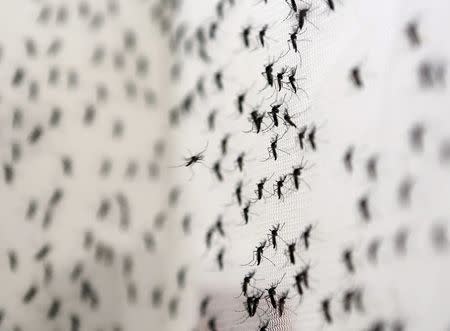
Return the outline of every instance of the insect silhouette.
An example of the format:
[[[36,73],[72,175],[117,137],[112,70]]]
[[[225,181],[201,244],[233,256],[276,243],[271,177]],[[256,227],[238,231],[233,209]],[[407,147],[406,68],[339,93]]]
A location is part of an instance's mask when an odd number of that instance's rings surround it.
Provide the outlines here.
[[[183,289],[185,287],[186,279],[187,268],[186,267],[182,267],[178,270],[177,275],[177,284],[179,289]]]
[[[241,206],[242,202],[242,188],[243,184],[242,181],[239,181],[236,186],[235,191],[236,200],[237,200],[239,206]]]
[[[276,103],[271,105],[271,109],[269,112],[270,115],[272,119],[272,123],[274,127],[278,127],[279,123],[279,116],[280,108],[282,105],[282,103]]]
[[[256,271],[254,270],[245,275],[243,281],[241,285],[241,294],[247,297],[248,295],[248,289],[250,285],[251,280],[254,279],[254,278]]]
[[[201,300],[200,305],[200,316],[204,317],[205,316],[206,316],[208,306],[211,299],[209,296],[206,296]]]
[[[221,248],[217,254],[216,259],[219,269],[220,270],[222,271],[224,267],[224,263],[223,260],[225,252],[225,249],[223,248]]]
[[[303,150],[304,148],[305,139],[307,130],[307,125],[303,126],[299,129],[297,134],[299,143],[300,145],[300,149]]]
[[[304,26],[307,19],[308,14],[311,8],[309,6],[308,8],[304,8],[300,9],[296,15],[297,21],[297,30],[300,31],[302,30]]]
[[[349,289],[344,292],[343,297],[343,308],[344,312],[349,313],[353,310],[353,306],[360,311],[363,311],[362,294],[362,293],[361,289]]]
[[[353,169],[353,163],[352,165],[353,160],[354,150],[354,146],[350,145],[352,146],[349,146],[344,154],[343,160],[346,170],[351,173]]]
[[[342,256],[344,264],[349,273],[354,273],[355,271],[355,269],[353,261],[353,251],[350,249],[345,249]]]
[[[268,261],[273,265],[274,265],[274,263],[266,257],[264,255],[264,249],[265,249],[267,245],[267,241],[265,240],[261,242],[260,242],[253,252],[253,256],[251,261],[247,264],[244,265],[250,265],[256,262],[257,267],[258,266],[261,264],[262,258],[266,259]]]
[[[442,251],[448,247],[449,240],[447,234],[447,229],[445,225],[443,224],[434,224],[431,229],[431,237],[432,243],[434,247],[437,251]]]
[[[214,131],[215,127],[215,120],[217,115],[217,111],[215,110],[214,110],[210,112],[207,118],[208,128],[209,131]]]
[[[331,324],[333,321],[331,313],[331,299],[329,298],[327,298],[321,301],[321,310],[325,320],[328,324]]]
[[[445,77],[446,69],[444,64],[428,60],[424,60],[419,64],[417,73],[419,78],[421,87],[426,88],[431,88],[436,86],[440,83],[445,87]]]
[[[246,310],[248,315],[245,319],[244,321],[249,318],[254,316],[254,315],[253,311],[255,310],[256,313],[257,305],[255,309],[254,309],[255,305],[255,300],[257,300],[257,296],[253,295],[249,295],[251,296],[247,296],[245,301],[244,304]],[[259,299],[258,302],[257,304],[259,304]]]
[[[296,288],[299,295],[300,296],[304,295],[304,290],[303,285],[305,288],[309,288],[309,266],[306,266],[306,267],[296,274],[294,276],[295,284],[294,284]]]
[[[281,199],[283,196],[282,187],[283,189],[284,183],[288,175],[282,175],[284,176],[280,176],[276,183],[276,192],[278,199]]]
[[[269,62],[264,68],[264,72],[267,82],[270,87],[273,87],[274,83],[273,68],[275,62]]]
[[[5,163],[3,166],[4,172],[4,177],[6,184],[11,184],[14,178],[14,168],[9,164]]]
[[[261,322],[259,326],[258,327],[259,331],[267,331],[269,326],[270,320],[266,320],[268,321]]]
[[[301,234],[300,237],[301,241],[302,239],[306,250],[308,250],[310,245],[310,242],[311,232],[313,228],[313,227],[310,223]]]
[[[285,111],[283,115],[283,118],[286,124],[295,128],[297,128],[296,124],[292,121],[292,118],[288,112],[288,109],[285,109]]]
[[[256,251],[254,252],[256,255],[256,261],[257,265],[260,265],[261,262],[261,258],[264,257],[263,253],[266,246],[266,241],[262,241],[256,248]]]
[[[221,166],[221,161],[219,160],[213,164],[212,169],[215,175],[220,182],[222,182],[224,178],[223,177]]]
[[[250,305],[251,310],[249,316],[252,317],[256,314],[257,309],[261,298],[262,298],[263,294],[263,293],[258,294],[260,295],[255,295],[251,297],[251,307]]]
[[[217,31],[218,27],[218,23],[215,21],[214,21],[210,23],[209,30],[209,37],[211,40],[215,40],[216,38]]]
[[[161,211],[157,213],[154,218],[154,224],[155,228],[160,229],[163,227],[167,219],[167,215],[165,211]]]
[[[138,165],[136,161],[132,160],[130,160],[128,164],[125,172],[125,176],[129,178],[133,178],[135,177],[138,170]]]
[[[224,17],[224,3],[223,1],[219,1],[216,6],[216,13],[218,17],[218,18],[223,19]]]
[[[44,275],[43,280],[44,284],[49,284],[53,278],[53,267],[51,263],[44,263]]]
[[[416,124],[410,131],[410,142],[413,149],[417,151],[421,151],[423,148],[423,138],[425,133],[425,129],[423,125],[421,124]]]
[[[283,67],[280,72],[277,73],[276,77],[278,85],[278,91],[282,91],[281,90],[283,86],[283,82],[284,76],[287,72],[287,68],[285,67]]]
[[[244,224],[248,224],[249,220],[250,208],[251,204],[249,201],[244,207],[242,210],[242,214],[244,219]]]
[[[297,93],[297,88],[298,90],[296,77],[297,67],[292,67],[294,68],[291,68],[288,78],[290,85],[290,86],[295,94]],[[304,91],[303,89],[302,91]]]
[[[175,318],[177,316],[178,312],[178,306],[179,302],[177,297],[174,297],[170,299],[168,305],[169,314],[171,318]]]
[[[169,119],[171,127],[175,127],[179,124],[180,120],[180,114],[179,109],[175,108],[174,108],[169,111]]]
[[[354,290],[355,294],[354,295],[354,304],[357,310],[361,312],[364,312],[363,296],[363,292],[362,288],[358,288]]]
[[[211,59],[207,51],[205,46],[201,46],[198,50],[198,54],[199,56],[205,63],[209,63],[211,60]],[[223,89],[222,81],[222,77],[220,77],[220,83],[217,75],[216,78],[216,82],[218,86],[218,89],[221,90]],[[220,75],[222,75],[221,73]]]
[[[136,284],[133,282],[129,282],[126,287],[127,294],[127,298],[129,303],[132,304],[136,303],[138,290],[137,289]]]
[[[222,90],[224,89],[223,82],[223,74],[221,70],[220,70],[214,73],[214,80],[218,90]]]
[[[199,43],[199,45],[200,43],[203,47],[206,42],[206,38],[204,29],[202,27],[198,27],[195,34],[196,34],[197,39]]]
[[[376,155],[374,155],[367,160],[366,167],[369,178],[375,180],[377,177],[377,167],[378,159]]]
[[[277,133],[276,135],[272,137],[270,141],[269,154],[269,158],[272,156],[274,159],[276,161],[278,157],[277,147],[279,139],[279,137]]]
[[[257,188],[255,192],[257,195],[257,199],[260,200],[264,197],[263,196],[264,186],[267,181],[267,179],[268,178],[264,177],[257,183]]]
[[[204,81],[204,77],[199,77],[196,84],[196,89],[200,97],[204,97],[205,95]]]
[[[21,109],[20,108],[16,108],[13,113],[12,126],[15,129],[21,128],[23,123],[23,113]]]
[[[280,296],[278,300],[278,313],[279,317],[282,317],[283,313],[284,313],[286,301],[288,297],[288,291],[284,291]]]
[[[191,216],[188,214],[186,214],[183,218],[182,222],[182,226],[184,234],[187,235],[190,233],[191,229]]]
[[[152,303],[154,307],[158,307],[161,305],[163,297],[163,290],[159,287],[155,287],[152,291],[151,295],[152,299]]]
[[[242,30],[241,34],[243,41],[245,47],[248,48],[250,47],[250,40],[249,38],[252,28],[251,26],[247,26]]]
[[[347,313],[351,311],[353,298],[355,293],[353,290],[348,290],[344,293],[343,298],[343,308],[344,312],[348,312]]]
[[[212,331],[217,331],[216,323],[216,319],[215,317],[211,317],[208,321],[207,323],[208,327],[209,330]]]
[[[365,221],[370,221],[371,217],[371,215],[369,205],[369,200],[368,196],[364,195],[358,200],[357,204],[358,210]]]
[[[44,6],[43,6],[37,18],[38,22],[43,23],[47,23],[50,18],[50,17],[52,13],[52,9],[50,6],[46,5]]]
[[[86,301],[89,302],[91,308],[95,308],[99,305],[99,301],[97,293],[89,281],[85,279],[86,280],[82,280],[81,285],[80,292],[80,296],[82,300],[82,301]]]
[[[302,275],[301,273],[297,273],[294,277],[295,282],[294,286],[295,286],[300,297],[303,296],[304,293],[302,283],[303,282]]]
[[[41,247],[35,255],[34,257],[36,261],[40,261],[44,259],[48,254],[51,250],[51,248],[52,248],[50,244],[45,244],[45,245]]]
[[[52,320],[57,317],[58,314],[60,310],[61,302],[58,298],[54,298],[52,302],[47,313],[47,318],[50,320]]]
[[[305,287],[309,289],[310,288],[309,281],[309,275],[310,265],[306,265],[300,273],[302,276],[302,280]]]
[[[22,153],[22,149],[20,143],[15,141],[11,143],[11,158],[13,163],[14,163],[18,162],[21,158]]]
[[[143,239],[145,247],[148,251],[153,251],[155,247],[155,240],[153,235],[149,232],[145,232],[143,235]]]
[[[280,237],[279,236],[279,231],[281,231],[284,226],[284,223],[283,226],[279,223],[276,225],[272,226],[272,227],[269,234],[270,242],[272,245],[273,249],[275,249],[276,250],[278,246],[277,245],[277,238],[280,238],[284,243],[285,241]]]
[[[168,202],[169,206],[171,206],[171,207],[176,205],[179,199],[180,193],[180,191],[178,187],[172,187],[169,193]]]
[[[49,70],[48,75],[48,84],[51,85],[56,85],[59,81],[60,76],[60,72],[59,68],[55,67],[51,67]]]
[[[130,221],[130,208],[128,199],[123,193],[119,192],[116,196],[117,203],[119,207],[120,218],[119,222],[122,229],[126,229],[129,227]]]
[[[244,106],[246,98],[246,92],[245,92],[238,94],[236,101],[236,102],[238,113],[242,115],[244,112]]]
[[[217,231],[222,237],[225,237],[225,233],[223,228],[223,224],[222,217],[220,214],[216,222],[215,221],[214,227]]]
[[[362,82],[360,67],[358,66],[354,66],[356,67],[351,68],[350,73],[350,78],[355,87],[360,89],[364,87],[363,80]]]
[[[373,322],[371,322],[373,323],[369,326],[367,330],[370,331],[382,331],[387,330],[386,322],[382,320],[377,320]]]
[[[412,21],[408,23],[406,27],[406,34],[411,46],[416,47],[420,45],[421,43],[421,39],[419,35],[418,29],[418,25],[417,21]]]
[[[74,282],[78,280],[81,275],[83,271],[83,265],[81,262],[77,262],[72,270],[70,274],[70,278],[72,282]]]
[[[252,126],[254,126],[256,130],[256,133],[260,133],[263,120],[265,116],[265,112],[261,113],[260,114],[257,110],[253,110],[250,114],[250,119],[252,123]]]
[[[300,182],[301,181],[307,185],[309,188],[309,186],[306,181],[302,178],[303,172],[304,171],[309,169],[310,168],[306,168],[307,162],[303,163],[303,157],[302,160],[299,166],[293,168],[293,170],[291,174],[292,177],[294,182],[294,186],[296,190],[299,190]]]
[[[288,4],[292,12],[296,13],[298,11],[298,7],[296,1],[297,0],[285,0]]]
[[[298,28],[295,28],[293,32],[291,34],[290,32],[289,39],[290,43],[291,43],[295,53],[298,53]]]
[[[13,76],[12,82],[11,82],[13,86],[17,87],[18,86],[23,82],[25,76],[25,72],[23,68],[19,67],[20,68],[17,68]]]
[[[40,125],[36,125],[33,129],[28,137],[28,141],[31,145],[36,143],[39,141],[43,134],[43,129]]]
[[[79,331],[80,329],[80,320],[79,316],[75,314],[71,314],[70,317],[70,319],[71,331]]]
[[[221,140],[220,144],[221,146],[221,152],[224,157],[227,153],[228,149],[228,142],[231,136],[230,134],[226,134]]]
[[[335,7],[334,0],[326,0],[326,2],[330,10],[334,11],[335,9]]]
[[[404,205],[405,206],[409,205],[411,200],[411,192],[413,188],[414,184],[414,182],[411,178],[407,177],[403,179],[399,186],[398,193],[398,197],[400,204]]]
[[[316,140],[316,126],[313,125],[310,130],[308,134],[307,135],[307,140],[308,140],[313,151],[315,151],[317,149]]]
[[[369,261],[375,264],[377,261],[378,252],[380,244],[380,240],[376,238],[370,242],[368,248],[367,252],[368,258]]]
[[[53,207],[57,205],[61,200],[63,196],[64,193],[62,189],[60,188],[56,188],[53,192],[50,198],[49,203],[49,207]]]
[[[261,44],[262,47],[265,47],[265,37],[268,29],[268,25],[267,24],[263,26],[261,30],[260,30],[258,34],[259,40]]]
[[[93,105],[88,105],[85,110],[84,116],[83,120],[85,125],[89,125],[93,122],[95,117],[96,111]]]
[[[244,163],[245,153],[243,152],[241,152],[236,159],[236,163],[240,172],[242,172],[244,167]]]
[[[439,157],[440,161],[442,164],[447,163],[450,159],[450,141],[443,141],[440,146],[439,149]]]
[[[287,244],[287,251],[289,260],[292,265],[294,265],[296,262],[295,255],[296,251],[296,247],[297,243],[295,240],[294,242],[290,243]]]
[[[85,231],[84,236],[84,238],[83,245],[85,249],[89,249],[93,246],[94,240],[94,236],[92,232],[88,230],[89,231]]]
[[[186,167],[190,167],[198,163],[201,163],[204,159],[204,153],[205,153],[207,149],[207,145],[205,148],[205,149],[200,152],[189,157],[186,157],[184,158],[185,164],[180,166],[176,166],[174,167],[179,167],[183,166]]]
[[[27,304],[31,302],[34,298],[38,292],[38,287],[35,285],[31,285],[29,289],[27,290],[22,299],[22,302],[25,304]]]
[[[397,252],[397,253],[402,255],[405,254],[406,250],[406,246],[408,237],[408,230],[406,229],[399,229],[395,235],[394,240],[394,245]]]
[[[277,309],[276,290],[279,285],[282,281],[284,279],[285,275],[283,275],[283,277],[278,281],[274,283],[272,283],[268,289],[266,289],[271,304],[274,309]]]
[[[191,111],[193,103],[194,103],[194,94],[190,93],[188,93],[183,99],[180,107],[182,112],[187,113],[188,113]],[[221,80],[221,74],[222,73],[219,72],[215,73],[214,77],[216,84],[220,84]]]

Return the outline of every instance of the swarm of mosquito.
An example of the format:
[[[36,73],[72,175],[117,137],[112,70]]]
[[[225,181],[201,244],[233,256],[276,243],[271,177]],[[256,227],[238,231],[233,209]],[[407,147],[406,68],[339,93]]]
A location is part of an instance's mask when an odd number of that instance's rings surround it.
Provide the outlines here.
[[[203,231],[207,259],[211,258],[214,271],[226,273],[231,265],[228,255],[234,232],[251,231],[261,217],[259,205],[281,206],[290,196],[300,197],[304,187],[311,191],[306,175],[313,165],[304,158],[322,148],[319,127],[305,121],[291,100],[302,101],[309,98],[302,81],[302,61],[304,35],[311,30],[319,30],[313,19],[321,5],[301,0],[278,1],[288,13],[286,17],[275,17],[275,24],[244,24],[236,38],[244,52],[264,54],[265,61],[257,63],[260,74],[248,79],[261,87],[257,95],[263,102],[255,103],[252,88],[240,90],[230,98],[232,113],[237,116],[236,123],[250,124],[250,130],[242,132],[254,135],[261,146],[267,149],[268,172],[248,181],[254,166],[252,155],[227,128],[224,132],[222,121],[228,106],[210,107],[206,100],[234,92],[229,66],[214,62],[223,37],[223,25],[233,20],[233,13],[242,4],[235,0],[220,0],[216,2],[208,21],[190,25],[178,19],[182,0],[156,0],[145,10],[151,14],[151,22],[168,42],[170,53],[179,60],[170,69],[170,86],[177,86],[189,65],[200,60],[201,69],[180,97],[169,101],[171,107],[165,114],[170,131],[176,132],[194,121],[206,124],[209,134],[220,134],[216,160],[206,158],[207,147],[184,157],[174,168],[187,168],[200,177],[207,170],[220,187],[225,187],[233,176],[240,176],[232,182],[233,211],[242,218],[238,228],[221,213],[204,227],[197,223],[195,212],[183,210],[178,225],[184,240],[188,240],[193,232]],[[88,313],[97,314],[109,300],[108,293],[89,268],[90,264],[110,274],[120,264],[122,272],[118,289],[122,291],[130,310],[138,304],[145,304],[171,319],[177,319],[185,304],[184,294],[191,285],[191,270],[196,264],[177,263],[173,273],[160,283],[152,283],[149,289],[137,281],[136,272],[144,261],[103,236],[112,229],[131,242],[139,242],[149,256],[159,253],[164,242],[163,231],[173,212],[181,210],[182,190],[169,186],[165,207],[156,211],[153,227],[142,230],[137,228],[134,195],[126,188],[144,175],[154,183],[162,181],[165,140],[156,141],[151,159],[144,162],[129,156],[123,169],[115,153],[100,156],[91,172],[107,185],[120,174],[127,182],[114,190],[95,197],[95,210],[86,209],[97,222],[84,229],[78,241],[80,252],[92,261],[88,263],[82,258],[67,261],[67,275],[55,263],[64,243],[54,240],[53,234],[64,221],[64,213],[73,200],[73,180],[81,176],[82,160],[65,150],[56,157],[59,171],[51,181],[51,189],[29,197],[21,210],[27,226],[42,234],[30,253],[11,247],[6,252],[9,271],[13,276],[21,274],[30,256],[33,264],[41,274],[21,288],[20,301],[24,307],[36,308],[50,324],[63,318],[71,331],[82,331]],[[315,226],[307,224],[293,237],[287,237],[293,224],[283,224],[275,221],[250,252],[242,251],[241,257],[251,256],[251,260],[241,268],[253,268],[243,275],[239,288],[244,317],[238,323],[258,318],[258,330],[268,330],[287,314],[295,314],[295,298],[303,298],[314,290],[314,267],[306,262],[309,251],[314,248]],[[18,59],[5,74],[5,91],[31,107],[38,106],[52,89],[62,88],[78,100],[82,90],[89,88],[84,67],[65,69],[58,62],[71,38],[54,37],[49,44],[27,36],[24,41],[25,63]],[[122,86],[123,101],[132,107],[141,101],[149,110],[158,106],[157,87],[147,86],[146,77],[152,73],[150,59],[143,55],[146,48],[135,29],[127,27],[121,36],[122,45],[115,51],[98,42],[90,51],[89,72],[97,73],[110,59],[115,78]],[[17,136],[9,147],[11,156],[2,163],[5,190],[15,191],[23,180],[21,163],[30,155],[47,148],[51,137],[63,136],[69,113],[62,104],[52,106],[46,120],[37,121],[18,105],[11,110],[12,129]],[[74,5],[37,3],[36,22],[41,28],[63,29],[67,24],[76,24],[89,31],[88,38],[108,27],[122,12],[120,8],[126,4],[111,0],[99,12],[86,0]],[[408,254],[412,228],[399,226],[389,238],[377,235],[364,244],[364,255],[350,244],[336,255],[346,276],[353,277],[361,268],[361,255],[374,269],[382,260],[387,249],[400,258]],[[318,302],[317,312],[324,323],[333,324],[341,315],[335,311],[363,314],[367,309],[365,286],[351,286],[338,293],[325,296]],[[106,108],[113,97],[114,82],[99,82],[91,91],[92,97],[83,108],[78,125],[87,133],[94,131],[99,120],[106,121]],[[417,69],[419,85],[426,90],[445,86],[445,64],[424,58]],[[213,294],[205,294],[199,303],[199,314],[209,331],[223,329]],[[446,222],[435,222],[429,228],[428,239],[433,252],[444,254],[450,246]],[[367,192],[357,197],[354,203],[357,218],[367,223],[376,222],[378,209],[371,193]],[[346,80],[356,94],[370,88],[363,62],[349,63]],[[414,204],[416,177],[406,173],[397,186],[398,205],[405,210]],[[127,115],[123,114],[108,121],[108,136],[115,145],[126,141],[130,130]],[[428,146],[426,125],[417,122],[409,130],[408,144],[415,155],[421,155]],[[405,24],[404,35],[411,49],[421,48],[426,39],[422,38],[420,20],[414,19]],[[345,170],[350,176],[359,170],[358,146],[352,144],[341,155]],[[374,186],[382,175],[378,165],[384,159],[374,152],[366,160],[364,170]],[[369,323],[368,330],[402,329],[404,321],[379,319]],[[78,295],[80,309],[72,309],[66,292],[58,292],[60,278]],[[23,330],[6,307],[0,307],[0,325],[12,322],[12,330]],[[285,48],[273,47],[276,42],[272,33],[277,24],[284,25],[286,34],[280,37]],[[450,159],[449,143],[441,141],[440,160],[443,165]],[[322,0],[322,6],[332,13],[345,3],[333,0]],[[33,62],[41,64],[49,77],[37,77],[30,67]],[[279,276],[270,282],[264,278],[266,268],[274,268]],[[293,159],[287,170],[280,172],[279,164]],[[124,69],[131,69],[134,74],[123,83]],[[264,6],[274,0],[261,0],[255,5]],[[0,57],[9,49],[2,45]],[[227,169],[231,159],[234,170]],[[201,144],[209,140],[201,135]],[[50,287],[52,296],[44,296]],[[127,326],[115,325],[115,331]],[[254,86],[247,82],[240,87]],[[207,108],[205,117],[200,111]]]

